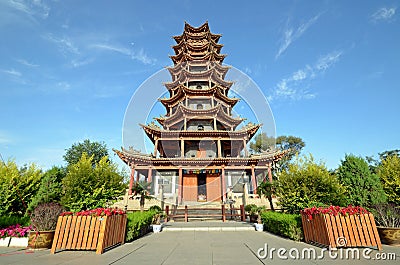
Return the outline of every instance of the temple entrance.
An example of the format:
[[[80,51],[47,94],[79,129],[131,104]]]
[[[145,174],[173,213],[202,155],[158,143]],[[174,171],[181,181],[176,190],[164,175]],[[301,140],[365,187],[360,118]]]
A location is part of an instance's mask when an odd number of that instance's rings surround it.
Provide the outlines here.
[[[207,201],[207,197],[206,174],[202,173],[201,173],[197,175],[198,194],[197,201],[202,202],[203,202]]]

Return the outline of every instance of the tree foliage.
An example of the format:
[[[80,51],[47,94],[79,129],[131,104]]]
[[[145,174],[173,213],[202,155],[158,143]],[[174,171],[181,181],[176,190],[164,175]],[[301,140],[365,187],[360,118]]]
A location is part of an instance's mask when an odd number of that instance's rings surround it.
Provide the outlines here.
[[[23,216],[26,212],[28,205],[36,194],[39,187],[43,175],[40,169],[33,163],[25,166],[19,170],[15,161],[9,161],[6,163],[0,163],[0,215],[6,215]]]
[[[78,163],[82,156],[85,152],[89,157],[93,156],[92,163],[93,166],[100,161],[103,157],[107,156],[108,157],[109,156],[107,147],[105,143],[103,142],[91,142],[88,138],[81,143],[74,143],[70,148],[66,149],[66,153],[63,157],[66,162],[70,165]]]
[[[40,183],[40,186],[37,193],[29,204],[28,210],[31,211],[39,204],[43,203],[56,202],[60,202],[62,194],[62,181],[66,174],[66,170],[67,169],[55,166],[50,169],[44,173],[43,177]]]
[[[62,204],[71,211],[78,211],[100,207],[105,207],[107,203],[114,200],[119,196],[123,194],[126,188],[123,182],[123,176],[114,163],[110,162],[106,156],[101,158],[99,162],[94,162],[94,156],[89,156],[85,153],[83,153],[80,160],[76,163],[69,166],[67,176],[62,180],[63,188],[63,196],[61,200]]]
[[[351,155],[346,155],[344,161],[343,159],[337,171],[337,175],[341,184],[346,188],[345,197],[345,203],[348,205],[353,205],[365,207],[384,202],[386,198],[384,194],[383,189],[378,176],[372,173],[368,164],[364,158]]]
[[[257,135],[256,135],[253,140],[249,145],[251,151],[255,153],[260,153],[274,147],[276,143],[276,139],[274,137],[270,137],[265,133],[261,133]]]
[[[400,206],[400,157],[397,155],[386,156],[386,159],[382,160],[380,164],[377,169],[377,173],[381,180],[385,194],[386,194],[388,201]]]
[[[279,173],[277,183],[276,194],[279,198],[280,204],[288,213],[299,213],[300,210],[309,207],[323,205],[328,205],[332,204],[337,205],[343,205],[343,199],[344,189],[335,175],[330,174],[330,173],[324,164],[315,162],[313,157],[310,155],[301,157],[297,156],[294,162],[289,163],[286,169]]]

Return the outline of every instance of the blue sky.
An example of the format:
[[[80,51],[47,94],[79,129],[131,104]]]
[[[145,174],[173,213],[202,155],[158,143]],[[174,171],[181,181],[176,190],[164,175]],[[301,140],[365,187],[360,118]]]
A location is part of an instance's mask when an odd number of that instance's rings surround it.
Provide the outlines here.
[[[167,56],[173,54],[171,35],[181,35],[185,20],[196,27],[208,20],[212,32],[224,34],[219,42],[225,45],[221,52],[228,54],[224,62],[241,70],[250,76],[265,93],[275,118],[277,135],[294,135],[303,138],[307,145],[305,151],[326,162],[328,168],[336,168],[347,152],[368,157],[387,150],[400,148],[398,134],[400,128],[399,121],[400,32],[399,1],[251,1],[248,5],[241,1],[46,1],[1,0],[0,5],[0,153],[4,159],[14,159],[20,164],[34,162],[45,168],[64,164],[62,156],[73,143],[87,139],[105,142],[109,148],[119,148],[122,144],[122,126],[125,110],[135,90],[150,76],[172,62]]]

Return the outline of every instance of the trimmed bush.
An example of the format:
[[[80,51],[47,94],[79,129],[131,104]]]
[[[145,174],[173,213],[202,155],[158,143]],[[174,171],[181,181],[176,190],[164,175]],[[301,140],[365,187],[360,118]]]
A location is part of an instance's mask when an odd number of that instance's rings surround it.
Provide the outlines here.
[[[28,216],[24,217],[14,216],[0,216],[0,228],[5,228],[10,226],[20,224],[18,225],[25,226],[29,226],[30,224],[30,219]]]
[[[300,241],[304,238],[302,228],[301,216],[297,214],[290,214],[268,211],[261,213],[261,218],[264,225],[266,231],[285,237],[289,238],[296,241]]]
[[[125,241],[128,242],[132,241],[137,238],[147,233],[148,230],[151,223],[152,223],[153,217],[156,213],[155,211],[145,211],[143,212],[138,212],[128,213],[127,216],[127,222],[126,237]]]

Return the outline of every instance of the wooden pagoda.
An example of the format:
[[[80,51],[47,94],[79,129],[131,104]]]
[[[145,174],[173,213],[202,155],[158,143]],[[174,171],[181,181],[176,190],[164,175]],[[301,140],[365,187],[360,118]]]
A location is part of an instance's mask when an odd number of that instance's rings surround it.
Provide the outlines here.
[[[197,28],[185,23],[183,34],[173,37],[177,44],[172,47],[176,55],[169,56],[173,62],[173,66],[167,68],[173,80],[164,84],[169,93],[169,98],[158,99],[166,109],[166,115],[154,119],[159,123],[139,124],[154,145],[154,152],[150,154],[143,154],[131,148],[113,151],[131,168],[129,191],[130,195],[135,181],[143,180],[151,183],[151,194],[157,195],[162,184],[164,196],[176,198],[179,203],[197,201],[226,201],[226,195],[228,191],[237,192],[243,192],[243,183],[248,183],[248,193],[256,193],[257,182],[267,180],[272,181],[271,166],[281,159],[285,152],[273,150],[257,155],[250,155],[247,149],[247,144],[262,125],[249,123],[238,128],[244,119],[232,116],[232,109],[239,100],[228,96],[229,90],[233,83],[224,79],[230,68],[222,64],[226,55],[220,53],[223,45],[218,43],[221,35],[211,33],[207,22]]]

